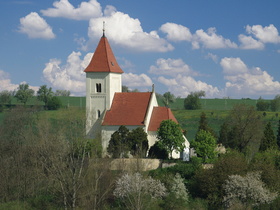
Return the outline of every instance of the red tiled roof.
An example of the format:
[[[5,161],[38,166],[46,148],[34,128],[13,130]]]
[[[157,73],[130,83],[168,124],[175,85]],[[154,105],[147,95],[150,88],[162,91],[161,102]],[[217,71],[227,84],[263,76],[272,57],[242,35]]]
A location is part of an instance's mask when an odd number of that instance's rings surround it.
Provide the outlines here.
[[[132,125],[143,126],[149,103],[152,93],[153,92],[126,92],[124,93],[115,93],[111,107],[111,109],[106,112],[102,125]]]
[[[116,60],[112,50],[106,37],[104,36],[102,36],[97,47],[95,52],[89,64],[85,70],[83,71],[86,72],[108,72],[119,73],[123,73],[122,69],[121,69]]]
[[[154,107],[153,110],[150,122],[148,129],[148,131],[157,131],[158,127],[159,129],[160,124],[163,120],[167,120],[170,119],[177,123],[179,123],[178,122],[171,111],[170,108],[164,107]]]

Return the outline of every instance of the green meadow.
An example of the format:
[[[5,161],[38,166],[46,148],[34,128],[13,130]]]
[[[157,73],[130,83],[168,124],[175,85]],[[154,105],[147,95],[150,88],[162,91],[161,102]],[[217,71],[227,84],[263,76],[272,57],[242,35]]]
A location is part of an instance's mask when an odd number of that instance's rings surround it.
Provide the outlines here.
[[[178,98],[175,102],[170,104],[170,107],[172,111],[182,128],[187,131],[187,136],[188,140],[192,140],[194,138],[197,131],[200,118],[202,112],[205,112],[209,126],[218,134],[219,134],[220,127],[229,113],[232,108],[237,104],[245,104],[249,105],[256,106],[257,100],[255,99],[200,99],[202,105],[202,109],[198,110],[184,110],[184,99]],[[59,97],[61,100],[63,105],[63,109],[70,107],[74,107],[78,108],[80,114],[85,115],[86,97]],[[276,135],[278,123],[280,117],[277,112],[259,112],[259,116],[264,119],[264,123],[271,122]],[[44,111],[44,114],[48,115],[51,118],[56,118],[61,115],[61,111]],[[27,104],[27,106],[41,106],[44,104],[38,101],[36,97],[33,97]],[[14,98],[12,101],[12,105],[21,105]],[[4,111],[3,113],[0,113],[0,123],[3,122]],[[157,100],[160,106],[165,106],[161,100]]]

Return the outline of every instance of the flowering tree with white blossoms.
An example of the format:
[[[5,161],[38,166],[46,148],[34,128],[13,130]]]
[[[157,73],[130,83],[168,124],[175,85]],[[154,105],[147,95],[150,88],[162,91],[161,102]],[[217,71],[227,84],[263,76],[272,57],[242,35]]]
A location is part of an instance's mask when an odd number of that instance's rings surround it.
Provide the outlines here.
[[[113,193],[115,197],[122,199],[122,200],[128,209],[138,210],[145,209],[146,209],[152,200],[164,197],[166,194],[166,189],[164,185],[159,180],[155,180],[150,177],[146,178],[146,179],[139,173],[136,173],[132,174],[125,174],[117,180],[116,185],[116,187]]]
[[[261,180],[261,176],[260,172],[250,172],[244,177],[243,177],[239,175],[231,175],[224,185],[225,195],[223,199],[224,204],[227,208],[233,205],[235,201],[239,201],[245,205],[252,204],[253,206],[257,206],[261,204],[268,203],[272,202],[278,195],[275,193],[269,191]]]

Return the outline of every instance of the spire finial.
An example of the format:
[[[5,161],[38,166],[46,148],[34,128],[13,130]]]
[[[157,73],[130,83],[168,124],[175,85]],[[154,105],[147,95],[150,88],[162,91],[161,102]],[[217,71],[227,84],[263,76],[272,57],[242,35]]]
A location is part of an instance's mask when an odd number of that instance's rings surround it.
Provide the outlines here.
[[[103,21],[103,37],[105,37],[105,21]]]

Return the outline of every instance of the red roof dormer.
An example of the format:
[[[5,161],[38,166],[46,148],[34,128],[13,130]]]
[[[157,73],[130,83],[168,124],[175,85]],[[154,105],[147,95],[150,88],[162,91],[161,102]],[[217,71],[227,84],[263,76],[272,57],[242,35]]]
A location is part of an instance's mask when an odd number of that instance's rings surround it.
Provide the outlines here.
[[[109,43],[105,35],[103,35],[100,40],[98,45],[92,58],[89,64],[85,70],[83,71],[86,72],[104,72],[119,73],[123,73],[122,69],[120,67],[117,62]]]

